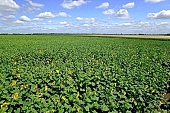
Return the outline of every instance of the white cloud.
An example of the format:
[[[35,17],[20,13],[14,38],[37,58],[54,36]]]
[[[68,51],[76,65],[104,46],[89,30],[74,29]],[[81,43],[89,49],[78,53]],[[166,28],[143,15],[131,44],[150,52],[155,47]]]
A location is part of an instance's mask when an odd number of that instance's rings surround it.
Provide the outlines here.
[[[29,2],[30,5],[34,7],[38,7],[41,8],[45,6],[43,4],[35,3],[30,0],[25,0],[28,2]]]
[[[61,22],[58,22],[62,25],[64,25],[69,24],[65,21]]]
[[[107,10],[102,12],[102,14],[107,15],[111,15],[115,14],[115,11],[113,9],[109,9]]]
[[[135,4],[134,2],[129,2],[131,3],[128,3],[122,6],[124,8],[132,8],[136,5]]]
[[[124,23],[121,25],[127,26],[131,26],[133,24],[129,22],[125,23]]]
[[[84,19],[80,17],[78,17],[77,16],[76,20],[80,21]]]
[[[1,0],[0,5],[0,10],[7,11],[14,11],[14,12],[19,9],[20,9],[20,6],[18,4],[17,5],[15,1],[11,0]]]
[[[60,12],[58,13],[54,16],[59,17],[69,17],[71,16],[64,12]]]
[[[4,18],[9,19],[15,18],[15,16],[13,15],[9,15],[7,16],[3,16]]]
[[[45,6],[43,4],[35,3],[30,0],[25,0],[30,4],[23,5],[23,7],[27,8],[23,11],[29,13],[34,13],[35,10],[39,10]]]
[[[61,5],[62,7],[67,9],[71,9],[75,7],[79,7],[80,6],[87,3],[87,1],[83,0],[64,0],[64,1]]]
[[[163,10],[157,13],[148,13],[147,16],[148,19],[170,19],[170,10]]]
[[[109,7],[109,3],[107,2],[105,2],[100,5],[95,8],[100,8],[105,9]]]
[[[85,18],[77,17],[76,20],[79,21],[83,21],[81,22],[90,24],[91,22],[91,24],[96,22],[96,19],[94,18]]]
[[[52,23],[54,21],[50,20],[49,19],[48,23]]]
[[[36,32],[43,33],[49,33],[53,32],[58,33],[107,33],[112,34],[112,33],[116,34],[125,33],[131,34],[129,33],[137,34],[141,33],[146,34],[154,34],[169,33],[170,30],[169,25],[170,27],[170,22],[153,22],[137,21],[133,21],[118,23],[110,23],[110,21],[103,22],[94,25],[90,23],[84,23],[84,20],[88,19],[91,20],[91,18],[83,18],[83,21],[78,21],[81,23],[79,24],[69,24],[62,20],[63,26],[59,27],[55,27],[56,25],[56,24],[58,25],[59,23],[56,23],[53,28],[51,25],[54,25],[51,23],[44,23],[30,24],[32,23],[26,24],[25,22],[18,20],[12,23],[12,27],[11,24],[7,26],[2,26],[0,30],[0,33],[38,33]],[[95,20],[95,24],[96,22],[97,23],[96,19]],[[18,26],[20,27],[15,27]]]
[[[53,13],[51,12],[43,12],[45,13],[41,13],[35,17],[37,18],[33,19],[36,20],[34,19],[39,20],[38,18],[49,18],[62,17],[71,17],[71,16],[64,12]]]
[[[166,0],[145,0],[145,2],[154,3],[162,2]]]
[[[20,17],[20,21],[24,21],[22,22],[27,21],[31,21],[31,19],[24,15]]]
[[[43,19],[40,18],[35,18],[32,20],[39,21]]]
[[[12,22],[15,24],[24,24],[26,22],[19,20],[14,21],[16,22]]]
[[[88,24],[84,24],[81,26],[87,27],[90,25]]]
[[[121,9],[116,13],[116,17],[122,19],[130,19],[130,16],[127,10],[125,9]]]
[[[54,18],[56,16],[50,12],[43,12],[45,13],[41,13],[35,17],[42,18]]]
[[[25,24],[27,22],[31,21],[31,19],[24,15],[20,17],[20,19],[13,22],[15,24]]]

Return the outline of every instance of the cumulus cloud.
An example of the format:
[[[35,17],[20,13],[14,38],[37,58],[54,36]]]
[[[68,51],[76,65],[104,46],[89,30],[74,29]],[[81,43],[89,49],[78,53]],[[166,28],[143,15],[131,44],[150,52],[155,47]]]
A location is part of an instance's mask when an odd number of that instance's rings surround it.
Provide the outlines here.
[[[130,17],[129,12],[125,9],[121,9],[116,13],[116,17],[122,19],[130,19]]]
[[[31,21],[31,19],[24,15],[20,17],[20,21]]]
[[[33,2],[30,0],[26,0],[29,4],[24,5],[25,8],[26,6],[25,12],[32,13],[34,13],[35,10],[39,10],[45,6],[42,4],[37,3]]]
[[[55,16],[58,17],[71,17],[71,16],[64,12],[59,12],[58,14],[57,12]]]
[[[15,18],[15,16],[13,15],[6,15],[8,16],[3,16],[4,18],[9,19]]]
[[[49,18],[62,17],[69,17],[71,16],[64,12],[53,13],[51,12],[45,12],[43,13],[39,13],[41,14],[37,15],[35,19],[38,20],[38,18]]]
[[[32,19],[35,21],[39,21],[43,19],[39,18],[36,18],[38,17]]]
[[[14,17],[16,16],[12,15],[8,14],[10,15],[0,15],[1,16],[2,16],[0,20],[4,21],[2,22],[4,23],[8,23],[6,22],[10,23],[7,21],[12,21],[10,20],[16,18]]]
[[[69,24],[65,21],[61,22],[58,22],[62,25],[64,25]]]
[[[27,22],[31,21],[31,19],[24,15],[20,17],[20,19],[13,22],[15,24],[25,24]]]
[[[81,26],[87,27],[90,25],[88,24],[84,24]]]
[[[78,21],[78,25],[86,27],[85,26],[87,27],[90,26],[94,26],[93,27],[101,25],[103,22],[99,20],[98,20],[95,18],[87,18],[77,17],[76,20]],[[78,27],[77,29],[79,29]]]
[[[12,22],[15,24],[24,24],[26,22],[19,20],[14,21],[16,22]]]
[[[11,0],[2,0],[0,3],[0,12],[1,10],[4,11],[10,11],[14,12],[19,9],[20,9],[20,7],[15,1]]]
[[[64,1],[61,5],[62,7],[67,9],[71,9],[75,7],[79,7],[80,6],[87,3],[87,1],[83,0],[64,0]]]
[[[53,13],[49,12],[43,12],[45,13],[41,13],[35,17],[42,18],[54,18],[55,16]]]
[[[148,19],[170,19],[170,10],[163,10],[157,13],[148,13],[147,16]]]
[[[111,15],[115,14],[115,11],[113,9],[109,9],[107,10],[102,12],[102,14],[107,15]]]
[[[136,34],[140,34],[138,33],[147,34],[154,34],[169,33],[170,30],[169,25],[170,27],[170,22],[153,22],[137,21],[133,21],[118,23],[113,22],[112,24],[110,21],[108,21],[99,23],[94,26],[93,24],[89,23],[84,23],[84,20],[88,19],[91,20],[91,18],[83,18],[83,21],[77,21],[81,23],[72,25],[67,23],[64,21],[63,21],[60,23],[64,26],[60,27],[51,27],[51,25],[55,25],[53,23],[49,23],[48,20],[46,24],[44,23],[30,24],[32,23],[26,24],[27,23],[19,20],[18,20],[14,22],[12,26],[3,26],[3,29],[0,30],[1,33],[38,33],[36,32],[43,33],[49,33],[53,32],[58,33],[98,33],[120,34],[121,33],[125,34],[126,33],[131,34],[129,33]],[[97,22],[95,18],[94,24],[95,23]],[[16,25],[20,27],[18,27],[14,26]]]
[[[50,20],[49,19],[48,23],[52,23],[54,21]]]
[[[43,4],[35,3],[30,0],[26,0],[31,6],[36,7],[38,7],[41,8],[45,6]]]
[[[78,17],[77,16],[76,20],[80,21],[84,19],[80,17]]]
[[[145,2],[154,3],[162,2],[166,0],[145,0]]]
[[[134,2],[129,2],[131,3],[128,3],[122,6],[124,8],[132,8],[136,5],[135,4]]]
[[[85,18],[77,17],[76,20],[79,21],[83,21],[83,23],[93,23],[97,20],[94,18]]]
[[[100,8],[105,9],[109,7],[109,3],[107,2],[105,2],[100,5],[95,8]]]

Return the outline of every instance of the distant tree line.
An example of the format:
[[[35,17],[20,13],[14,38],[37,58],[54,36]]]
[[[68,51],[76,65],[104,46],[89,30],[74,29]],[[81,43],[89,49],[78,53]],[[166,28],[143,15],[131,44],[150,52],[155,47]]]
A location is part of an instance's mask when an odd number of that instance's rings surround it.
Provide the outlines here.
[[[96,35],[99,33],[0,33],[0,35],[50,35],[63,34],[63,35],[66,34],[96,34]],[[135,34],[124,34],[122,33],[118,34],[120,33],[116,34],[112,34],[109,33],[105,34],[99,34],[102,35],[159,35],[170,36],[170,33],[164,34],[141,34],[143,33]]]
[[[164,36],[170,36],[170,33],[169,33]]]

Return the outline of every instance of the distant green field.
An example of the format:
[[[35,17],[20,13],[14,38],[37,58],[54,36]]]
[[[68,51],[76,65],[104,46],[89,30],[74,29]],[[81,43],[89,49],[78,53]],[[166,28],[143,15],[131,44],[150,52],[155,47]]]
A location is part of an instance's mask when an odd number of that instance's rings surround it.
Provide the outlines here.
[[[151,112],[155,113],[161,111],[170,110],[169,104],[162,102],[163,95],[168,91],[170,80],[170,40],[142,39],[116,38],[76,35],[0,35],[0,106],[1,104],[0,113],[12,113],[10,112],[18,113],[22,112],[23,113],[73,113],[77,112],[82,113],[115,113],[117,112],[122,113]]]

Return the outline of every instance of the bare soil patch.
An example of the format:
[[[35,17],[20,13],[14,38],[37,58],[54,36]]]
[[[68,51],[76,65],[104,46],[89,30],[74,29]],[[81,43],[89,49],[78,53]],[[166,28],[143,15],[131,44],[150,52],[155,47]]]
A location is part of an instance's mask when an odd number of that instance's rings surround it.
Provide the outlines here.
[[[147,38],[160,39],[170,39],[170,36],[156,35],[106,35],[100,34],[102,35],[98,34],[100,35],[97,34],[93,34],[95,35],[89,35],[92,36],[102,36],[115,37],[119,37],[132,38]]]

